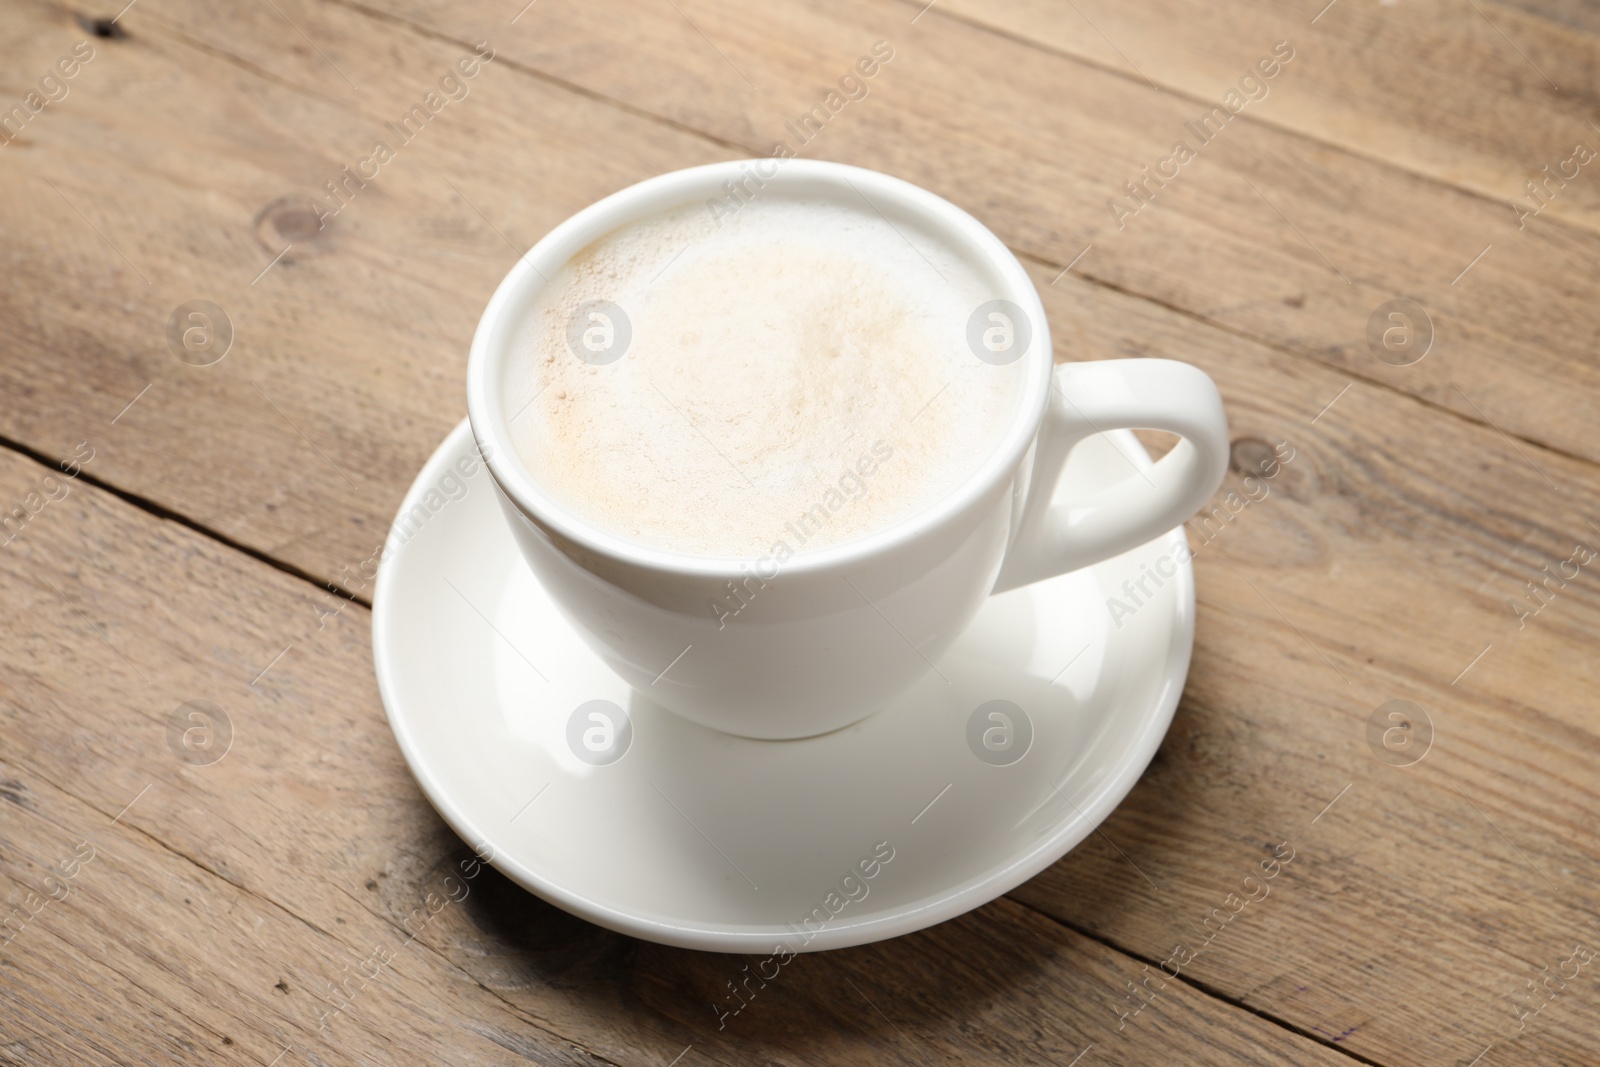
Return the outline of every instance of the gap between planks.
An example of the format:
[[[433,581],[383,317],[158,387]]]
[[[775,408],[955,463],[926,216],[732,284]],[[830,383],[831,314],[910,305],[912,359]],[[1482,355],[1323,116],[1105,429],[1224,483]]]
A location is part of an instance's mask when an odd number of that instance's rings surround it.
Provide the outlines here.
[[[1226,993],[1208,983],[1189,975],[1181,973],[1174,979],[1204,995],[1255,1016],[1277,1027],[1370,1067],[1388,1067],[1390,1066],[1334,1043],[1329,1039],[1307,1034],[1292,1022],[1251,1006],[1238,997]],[[1009,894],[1003,895],[1004,899],[1058,926],[1148,967],[1159,969],[1159,962],[1136,951],[1120,946],[1100,935],[1076,924],[1057,917]],[[1169,981],[1173,980],[1163,969],[1162,973]]]
[[[370,609],[370,599],[363,598],[330,581],[324,581],[302,568],[248,545],[145,496],[123,489],[86,470],[81,470],[75,480],[103,491],[131,506],[156,518],[179,525],[277,570],[310,583],[321,590],[331,592]],[[54,472],[60,470],[59,461],[32,447],[9,437],[0,434],[0,446],[17,453]]]

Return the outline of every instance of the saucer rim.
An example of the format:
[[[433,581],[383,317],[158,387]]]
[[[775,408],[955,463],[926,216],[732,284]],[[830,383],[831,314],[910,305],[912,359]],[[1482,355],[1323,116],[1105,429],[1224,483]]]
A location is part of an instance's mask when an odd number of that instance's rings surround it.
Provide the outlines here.
[[[977,875],[885,913],[844,920],[816,931],[799,949],[791,946],[796,931],[786,925],[682,923],[620,910],[594,901],[542,876],[500,847],[455,805],[434,775],[400,711],[398,667],[388,653],[395,614],[387,609],[401,553],[379,563],[371,612],[374,667],[385,715],[409,770],[434,810],[477,855],[526,890],[578,917],[614,932],[680,948],[746,954],[776,951],[780,941],[789,952],[811,952],[856,946],[911,933],[960,916],[1006,894],[1050,866],[1085,839],[1113,812],[1143,775],[1169,729],[1184,690],[1192,658],[1196,620],[1195,589],[1190,552],[1176,553],[1177,544],[1189,545],[1182,526],[1131,550],[1137,551],[1165,542],[1182,561],[1174,578],[1176,605],[1162,673],[1167,680],[1143,729],[1084,803],[1074,803],[1075,815],[1030,848]],[[406,515],[458,453],[468,453],[473,436],[465,418],[448,433],[421,468],[396,513]],[[1119,429],[1103,435],[1144,470],[1153,464],[1133,432]],[[1106,713],[1125,714],[1120,707]]]

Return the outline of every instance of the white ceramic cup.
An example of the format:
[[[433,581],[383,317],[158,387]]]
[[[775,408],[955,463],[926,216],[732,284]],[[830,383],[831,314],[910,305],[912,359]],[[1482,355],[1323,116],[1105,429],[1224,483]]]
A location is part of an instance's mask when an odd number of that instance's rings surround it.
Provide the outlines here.
[[[487,305],[472,342],[468,373],[468,416],[522,553],[541,583],[588,644],[643,697],[707,727],[757,739],[799,738],[838,729],[866,716],[930,671],[989,595],[1102,561],[1172,530],[1212,496],[1228,466],[1227,424],[1220,398],[1209,376],[1188,364],[1155,358],[1055,365],[1045,313],[1031,279],[1003,243],[969,214],[926,190],[877,172],[826,162],[770,159],[712,164],[655,177],[609,196],[557,226],[512,268]],[[960,253],[1028,323],[1012,325],[1023,363],[1018,402],[998,446],[956,490],[924,511],[854,541],[801,553],[782,564],[673,552],[626,540],[567,511],[532,477],[514,448],[504,404],[514,337],[546,279],[598,237],[666,210],[727,197],[731,181],[746,195],[788,195],[868,202],[887,219],[934,234]],[[1121,428],[1158,428],[1183,438],[1160,462],[1087,499],[1052,499],[1071,447],[1092,433]],[[731,581],[744,591],[745,607],[731,620],[711,605],[728,601]]]

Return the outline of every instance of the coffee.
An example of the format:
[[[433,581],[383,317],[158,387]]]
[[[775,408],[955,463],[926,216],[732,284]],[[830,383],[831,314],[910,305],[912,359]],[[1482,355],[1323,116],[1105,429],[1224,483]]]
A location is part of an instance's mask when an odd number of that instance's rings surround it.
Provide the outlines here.
[[[974,315],[993,295],[993,286],[951,244],[905,221],[891,222],[869,204],[805,199],[768,190],[721,220],[696,203],[619,229],[591,244],[550,278],[519,327],[504,386],[513,442],[529,473],[565,510],[613,534],[656,548],[710,556],[787,556],[860,538],[910,517],[953,492],[991,454],[1015,412],[1022,364],[981,358],[968,336]]]

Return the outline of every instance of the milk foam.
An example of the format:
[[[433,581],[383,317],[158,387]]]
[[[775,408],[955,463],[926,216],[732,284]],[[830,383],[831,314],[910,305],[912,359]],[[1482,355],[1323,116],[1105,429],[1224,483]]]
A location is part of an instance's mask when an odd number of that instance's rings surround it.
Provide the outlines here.
[[[997,293],[944,242],[899,220],[893,226],[869,206],[796,199],[768,190],[719,223],[698,203],[621,229],[593,243],[552,277],[519,330],[505,383],[513,442],[529,472],[564,508],[615,534],[650,546],[700,555],[779,558],[855,539],[907,518],[950,493],[992,453],[1016,403],[1022,362],[998,367],[977,359],[966,342],[969,315]],[[632,332],[622,356],[604,365],[578,358],[569,344],[569,324],[577,314],[593,348]],[[592,319],[584,305],[607,300],[626,316]]]

